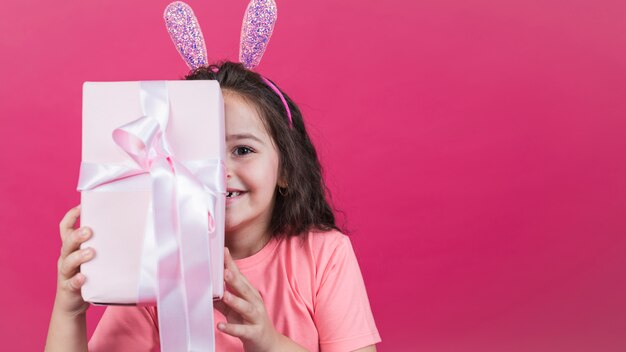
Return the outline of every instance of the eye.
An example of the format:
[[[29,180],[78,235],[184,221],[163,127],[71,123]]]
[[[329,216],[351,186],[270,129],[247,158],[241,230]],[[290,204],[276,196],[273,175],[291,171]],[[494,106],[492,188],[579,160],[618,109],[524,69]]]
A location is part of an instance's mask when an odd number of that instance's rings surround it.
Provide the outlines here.
[[[251,147],[245,146],[236,146],[233,151],[234,155],[239,156],[243,156],[254,152]]]

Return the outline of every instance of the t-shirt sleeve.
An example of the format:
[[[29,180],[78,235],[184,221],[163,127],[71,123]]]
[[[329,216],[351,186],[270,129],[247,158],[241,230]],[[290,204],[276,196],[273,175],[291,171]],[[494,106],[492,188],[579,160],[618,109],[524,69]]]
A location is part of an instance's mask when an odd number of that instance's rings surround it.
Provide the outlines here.
[[[375,324],[362,275],[353,248],[347,235],[342,234],[320,253],[319,263],[324,263],[320,268],[316,280],[318,284],[314,309],[314,320],[319,333],[320,348],[322,352],[340,352],[351,351],[377,343],[381,340]]]
[[[157,325],[156,309],[152,307],[140,307],[111,306],[107,307],[94,332],[89,342],[88,351],[93,352],[117,351],[150,352],[160,351],[159,340],[159,336]]]

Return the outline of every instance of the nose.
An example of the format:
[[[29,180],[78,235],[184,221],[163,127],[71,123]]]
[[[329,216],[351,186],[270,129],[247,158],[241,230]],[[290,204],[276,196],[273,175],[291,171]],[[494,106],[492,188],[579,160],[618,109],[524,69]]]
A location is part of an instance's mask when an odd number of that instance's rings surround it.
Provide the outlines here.
[[[225,168],[226,178],[227,182],[231,177],[232,173],[232,163],[228,157],[225,160]]]

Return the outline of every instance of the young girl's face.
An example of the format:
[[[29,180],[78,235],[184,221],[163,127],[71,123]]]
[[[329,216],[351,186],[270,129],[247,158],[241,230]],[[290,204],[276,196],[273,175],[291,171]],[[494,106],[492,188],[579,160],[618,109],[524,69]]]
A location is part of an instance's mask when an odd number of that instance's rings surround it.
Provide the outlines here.
[[[251,234],[265,235],[269,224],[274,203],[274,196],[279,176],[279,156],[271,137],[267,132],[256,109],[237,94],[229,91],[224,91],[226,148],[227,190],[225,227],[226,232],[244,231]]]

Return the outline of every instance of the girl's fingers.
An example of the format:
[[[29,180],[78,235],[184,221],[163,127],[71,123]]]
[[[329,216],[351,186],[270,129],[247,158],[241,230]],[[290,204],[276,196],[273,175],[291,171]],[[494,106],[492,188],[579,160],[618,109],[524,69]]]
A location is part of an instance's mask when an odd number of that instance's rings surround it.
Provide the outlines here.
[[[243,339],[250,339],[250,330],[249,326],[244,325],[240,324],[236,324],[220,322],[217,327],[221,331],[229,335]]]
[[[249,302],[253,303],[257,303],[261,301],[260,296],[256,290],[245,278],[241,273],[235,273],[229,269],[225,269],[224,274],[225,281],[229,288],[238,296]]]
[[[224,292],[223,302],[234,311],[241,315],[243,320],[254,323],[258,320],[257,310],[254,305],[247,301],[239,297],[238,297],[227,291]]]
[[[261,300],[260,294],[256,290],[239,270],[236,264],[230,255],[229,251],[226,247],[225,252],[225,263],[224,278],[226,283],[234,290],[236,294],[248,301],[252,302]]]
[[[68,280],[65,281],[67,289],[72,292],[79,292],[85,281],[85,277],[82,273],[78,273]]]
[[[67,212],[61,221],[59,225],[60,229],[60,234],[63,242],[67,236],[72,232],[77,221],[80,216],[80,211],[81,209],[80,204]]]
[[[68,278],[74,276],[78,271],[80,265],[90,260],[94,257],[94,250],[91,248],[84,248],[86,249],[78,250],[73,252],[63,259],[60,266],[59,271],[62,277]]]
[[[224,256],[225,260],[225,268],[235,272],[239,272],[239,270],[230,253],[229,249],[226,246],[225,248]]]
[[[73,252],[77,250],[80,246],[80,244],[84,242],[90,238],[92,233],[90,229],[85,227],[84,228],[77,229],[71,232],[63,241],[61,252],[61,259],[63,259]]]

